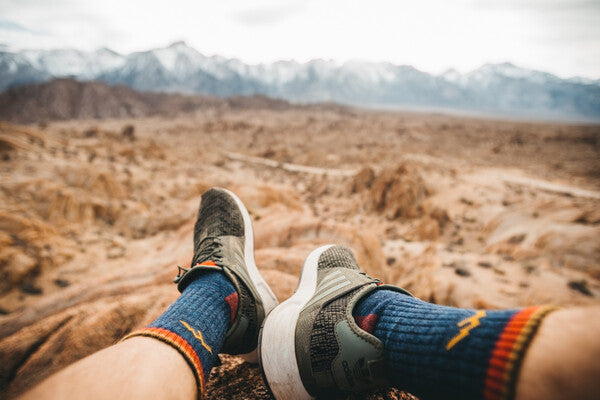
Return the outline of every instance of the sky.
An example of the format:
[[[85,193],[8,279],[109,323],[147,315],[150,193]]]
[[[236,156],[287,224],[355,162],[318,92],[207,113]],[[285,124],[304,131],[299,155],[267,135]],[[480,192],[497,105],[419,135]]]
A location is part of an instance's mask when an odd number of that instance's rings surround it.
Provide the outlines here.
[[[90,0],[0,0],[0,42],[11,50],[37,48],[73,48],[88,51],[104,46],[124,54],[164,46],[181,39],[205,55],[217,54],[249,63],[270,62],[283,59],[304,62],[317,58],[336,60],[341,63],[349,60],[380,61],[412,65],[427,72],[440,73],[452,67],[464,73],[491,62],[512,62],[519,66],[551,72],[562,77],[580,76],[595,79],[600,79],[600,0],[373,0],[363,1],[341,0],[220,0],[216,1]]]

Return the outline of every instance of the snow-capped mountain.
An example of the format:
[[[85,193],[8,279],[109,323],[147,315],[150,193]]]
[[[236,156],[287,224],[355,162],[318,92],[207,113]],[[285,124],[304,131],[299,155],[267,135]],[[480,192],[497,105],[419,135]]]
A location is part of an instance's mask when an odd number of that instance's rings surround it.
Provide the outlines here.
[[[183,42],[177,42],[167,47],[123,55],[105,48],[90,52],[68,49],[11,52],[0,48],[0,91],[18,85],[49,80],[55,77],[73,77],[80,80],[96,80],[111,84],[124,84],[137,90],[223,96],[262,94],[298,102],[331,101],[363,106],[449,108],[457,110],[484,112],[525,117],[576,120],[600,120],[600,81],[581,78],[562,79],[546,72],[524,69],[509,63],[487,64],[467,74],[451,69],[437,76],[421,71],[411,66],[355,61],[340,63],[329,60],[315,60],[305,63],[289,61],[252,65],[219,56],[205,56]]]
[[[26,50],[18,53],[35,68],[56,77],[74,76],[83,79],[92,79],[101,73],[121,67],[124,60],[123,56],[107,48],[101,48],[93,52],[86,52],[70,49],[60,49],[44,51]]]

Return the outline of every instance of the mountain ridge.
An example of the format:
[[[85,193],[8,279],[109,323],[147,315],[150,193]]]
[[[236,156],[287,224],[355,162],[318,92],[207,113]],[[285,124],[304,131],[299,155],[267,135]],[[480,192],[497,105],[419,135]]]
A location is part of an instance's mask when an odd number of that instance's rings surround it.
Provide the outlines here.
[[[91,52],[68,49],[11,52],[0,50],[0,91],[27,83],[42,82],[58,77],[70,77],[80,80],[95,80],[112,85],[126,85],[138,91],[207,95],[221,97],[259,94],[301,103],[330,101],[358,106],[424,107],[445,108],[513,116],[560,120],[600,121],[600,80],[577,78],[564,79],[546,72],[524,69],[511,63],[487,64],[466,74],[451,70],[438,75],[427,73],[409,65],[398,65],[387,62],[375,63],[356,60],[339,63],[329,60],[316,59],[305,63],[293,61],[279,61],[268,64],[247,64],[237,59],[229,59],[218,55],[206,56],[183,42],[175,42],[169,46],[122,55],[104,47]]]
[[[291,104],[284,100],[273,99],[258,95],[243,97],[239,96],[223,99],[217,97],[171,93],[138,92],[124,85],[111,86],[101,82],[93,81],[80,82],[70,78],[56,78],[51,81],[20,86],[9,89],[0,94],[0,119],[16,123],[40,123],[50,121],[77,119],[138,118],[153,116],[161,116],[170,117],[207,108],[224,110],[233,109],[258,109],[281,110],[289,108]]]

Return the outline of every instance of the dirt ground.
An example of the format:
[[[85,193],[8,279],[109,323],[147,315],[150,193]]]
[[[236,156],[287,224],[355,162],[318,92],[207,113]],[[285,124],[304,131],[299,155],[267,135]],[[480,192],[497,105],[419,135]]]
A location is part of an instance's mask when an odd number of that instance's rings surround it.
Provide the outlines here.
[[[257,264],[281,302],[293,292],[302,261],[317,245],[335,242],[351,246],[364,269],[371,275],[406,288],[419,297],[439,304],[477,308],[503,308],[548,303],[567,305],[599,304],[600,292],[600,127],[501,121],[439,115],[367,111],[328,106],[317,108],[231,110],[207,109],[176,117],[53,122],[22,126],[0,123],[0,393],[12,398],[64,366],[113,343],[128,332],[151,322],[178,296],[172,281],[177,266],[190,263],[194,219],[201,193],[212,185],[230,188],[242,198],[254,218]],[[270,398],[257,367],[224,355],[223,365],[213,370],[207,398]],[[395,390],[366,395],[360,398],[412,398]]]

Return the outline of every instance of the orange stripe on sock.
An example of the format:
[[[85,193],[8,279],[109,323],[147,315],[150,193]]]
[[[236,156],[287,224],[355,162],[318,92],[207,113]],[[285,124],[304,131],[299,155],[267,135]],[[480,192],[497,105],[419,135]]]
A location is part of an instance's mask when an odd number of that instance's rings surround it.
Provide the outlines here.
[[[484,394],[484,400],[507,400],[513,398],[518,371],[525,352],[542,320],[549,313],[557,308],[549,306],[538,306],[523,309],[513,316],[500,335],[496,343],[489,363],[485,381]]]
[[[199,399],[204,395],[206,383],[202,364],[197,354],[191,345],[184,339],[178,335],[166,329],[153,327],[146,327],[131,333],[124,337],[121,341],[137,336],[151,337],[168,344],[177,350],[186,360],[192,369],[195,377],[199,392]]]

